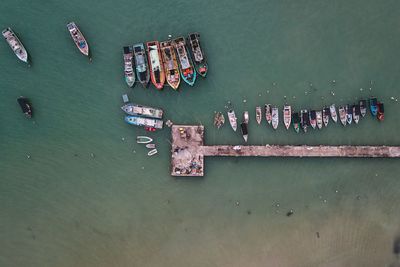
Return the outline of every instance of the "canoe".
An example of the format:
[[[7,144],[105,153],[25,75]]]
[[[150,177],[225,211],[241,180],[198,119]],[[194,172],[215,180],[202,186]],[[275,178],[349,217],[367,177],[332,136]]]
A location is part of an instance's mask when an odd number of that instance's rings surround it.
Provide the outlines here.
[[[316,120],[318,129],[322,129],[323,125],[323,120],[322,111],[316,111]]]
[[[332,119],[336,124],[338,120],[338,118],[336,110],[335,104],[332,104],[330,107],[330,114]]]
[[[367,112],[367,101],[365,100],[360,100],[359,103],[361,115],[362,117],[366,117],[365,116]]]
[[[299,133],[300,129],[300,123],[301,121],[299,113],[295,112],[292,115],[292,117],[293,127],[296,133]]]
[[[353,120],[352,116],[353,112],[352,108],[348,105],[347,104],[345,108],[346,112],[346,120],[347,124],[351,125],[350,124],[352,123],[352,118]]]
[[[150,78],[148,63],[145,50],[144,45],[143,43],[140,43],[133,45],[134,59],[135,59],[136,75],[138,80],[142,85],[145,88],[147,88]]]
[[[158,119],[162,119],[163,115],[163,110],[159,108],[150,107],[137,104],[130,103],[123,105],[121,108],[126,114],[136,116],[140,116]]]
[[[259,125],[261,123],[262,117],[262,111],[260,106],[257,106],[256,109],[256,121]]]
[[[219,129],[220,127],[224,125],[225,121],[224,115],[220,112],[216,112],[214,118],[214,126],[215,126]]]
[[[136,138],[136,142],[139,144],[147,144],[152,142],[153,140],[153,139],[147,136],[137,136]]]
[[[323,112],[322,110],[323,114],[323,122],[325,127],[327,127],[329,122],[330,110],[328,107],[324,107]]]
[[[276,130],[278,126],[279,122],[279,112],[277,107],[273,107],[272,110],[272,125],[273,129],[275,129]]]
[[[172,42],[168,40],[160,43],[161,54],[167,83],[175,90],[177,90],[179,86],[180,82],[180,77],[179,68],[176,56],[175,51],[171,43]]]
[[[361,113],[360,106],[358,105],[353,105],[353,119],[356,124],[358,124],[360,119]]]
[[[377,117],[379,121],[383,121],[384,119],[384,104],[380,102],[378,102],[377,105]]]
[[[32,107],[28,99],[22,96],[19,96],[21,97],[17,98],[17,102],[20,106],[22,111],[25,115],[28,118],[32,118]]]
[[[283,109],[283,118],[285,126],[287,130],[289,129],[291,122],[292,113],[291,110],[291,106],[287,105],[285,105]]]
[[[311,110],[309,114],[310,124],[313,129],[315,129],[317,124],[316,116],[316,112],[315,110]]]
[[[157,149],[153,149],[148,152],[148,156],[152,156],[158,153]]]
[[[208,66],[206,58],[203,50],[200,43],[200,34],[196,32],[194,33],[190,33],[187,38],[187,40],[189,44],[189,46],[196,70],[202,77],[206,77],[208,70]]]
[[[235,113],[233,109],[230,110],[229,109],[227,113],[228,115],[229,122],[233,130],[236,131],[237,129],[237,119]]]
[[[239,125],[241,126],[241,130],[244,141],[247,142],[248,138],[248,130],[247,123],[243,122]]]
[[[12,29],[8,27],[2,31],[2,34],[6,41],[17,57],[20,60],[26,63],[28,63],[29,58],[27,50],[25,48],[22,43]]]
[[[180,73],[182,78],[188,85],[193,86],[195,82],[196,78],[196,72],[193,65],[192,61],[187,51],[185,39],[183,37],[179,37],[175,39],[172,42],[176,51],[178,60]]]
[[[131,46],[126,46],[124,47],[123,48],[124,70],[124,74],[125,80],[129,87],[131,87],[134,85],[135,81],[135,74],[133,68],[134,68],[133,55],[133,47]]]
[[[148,58],[150,73],[151,80],[153,84],[156,88],[160,90],[163,88],[165,81],[165,76],[161,53],[160,48],[159,42],[157,41],[146,42]]]
[[[378,101],[377,103],[377,98],[373,98],[375,97],[371,98],[370,99],[370,109],[371,113],[373,116],[377,116],[378,107],[377,105]]]
[[[272,120],[272,112],[271,105],[269,104],[265,104],[265,114],[266,120],[268,124],[271,124]]]
[[[89,51],[89,46],[85,38],[78,27],[74,22],[70,22],[67,24],[67,28],[71,36],[71,37],[76,45],[76,46],[82,54],[89,57],[90,60]]]
[[[344,127],[345,126],[346,126],[347,121],[346,118],[346,111],[345,107],[341,106],[339,106],[339,114],[340,120]]]

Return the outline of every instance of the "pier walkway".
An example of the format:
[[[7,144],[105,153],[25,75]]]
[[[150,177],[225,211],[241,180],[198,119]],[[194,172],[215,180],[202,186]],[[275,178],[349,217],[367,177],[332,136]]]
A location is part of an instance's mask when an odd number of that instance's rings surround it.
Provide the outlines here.
[[[226,145],[222,145],[208,146],[204,145],[204,127],[198,125],[194,126],[190,125],[174,125],[172,128],[172,142],[171,175],[176,176],[204,176],[204,156],[233,156],[237,157],[241,156],[264,157],[352,157],[375,158],[400,158],[400,146],[312,146],[304,145],[298,146],[282,145],[246,146],[238,145],[234,146]]]

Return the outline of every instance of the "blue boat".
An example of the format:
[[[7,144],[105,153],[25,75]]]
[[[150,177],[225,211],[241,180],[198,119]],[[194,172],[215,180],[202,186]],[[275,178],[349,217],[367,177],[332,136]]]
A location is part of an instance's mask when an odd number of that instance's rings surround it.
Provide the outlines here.
[[[370,109],[371,113],[373,116],[377,116],[378,108],[377,102],[377,98],[370,98]]]
[[[161,129],[163,128],[163,122],[162,120],[147,118],[136,116],[125,116],[125,121],[129,124],[138,126],[142,126],[150,128]]]
[[[133,45],[133,49],[135,62],[136,70],[136,74],[138,81],[142,84],[144,88],[147,88],[150,78],[150,74],[148,65],[147,58],[145,51],[144,43],[141,43]]]
[[[193,86],[195,82],[196,78],[196,72],[193,64],[189,54],[187,50],[186,45],[185,38],[181,37],[177,37],[173,42],[173,44],[175,48],[177,53],[180,71],[181,76],[184,81],[191,86]]]

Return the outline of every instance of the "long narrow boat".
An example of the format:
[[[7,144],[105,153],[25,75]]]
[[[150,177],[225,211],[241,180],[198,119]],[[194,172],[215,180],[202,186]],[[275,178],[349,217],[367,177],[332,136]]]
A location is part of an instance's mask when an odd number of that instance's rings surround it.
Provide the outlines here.
[[[325,127],[327,127],[329,122],[330,110],[328,107],[324,107],[322,113],[323,113],[322,117],[323,115],[323,122]]]
[[[272,125],[273,129],[275,129],[276,130],[278,126],[279,122],[279,112],[277,107],[273,107],[272,110]]]
[[[201,47],[200,42],[200,34],[196,32],[194,33],[190,33],[187,38],[189,45],[196,70],[202,77],[206,77],[206,75],[208,71],[208,66],[204,52]]]
[[[178,64],[175,52],[170,40],[169,40],[160,43],[161,54],[167,83],[175,90],[179,87],[180,81],[179,67]]]
[[[137,104],[136,104],[129,103],[121,107],[121,108],[126,114],[134,116],[140,116],[147,117],[151,118],[162,119],[163,115],[163,110],[159,108],[150,107]]]
[[[75,22],[69,22],[67,25],[67,27],[72,38],[77,47],[82,54],[89,57],[90,61],[91,59],[89,55],[90,51],[89,50],[89,46],[85,38],[79,29]]]
[[[139,43],[134,45],[133,44],[133,49],[136,68],[136,75],[138,80],[142,85],[146,89],[150,79],[149,70],[147,59],[145,51],[144,44],[143,43]]]
[[[346,119],[348,125],[349,123],[349,126],[352,122],[352,116],[353,112],[351,107],[348,105],[345,106],[346,114]]]
[[[362,117],[366,117],[365,116],[367,112],[367,101],[365,100],[360,100],[359,103],[361,115]]]
[[[256,120],[257,124],[260,124],[262,119],[262,111],[260,106],[257,106],[256,109]]]
[[[336,124],[338,120],[338,118],[336,110],[335,104],[332,104],[330,107],[330,114],[332,119]]]
[[[25,115],[27,118],[31,118],[33,113],[32,111],[32,107],[28,99],[22,96],[21,95],[18,99],[17,97],[17,101],[20,106],[22,111]]]
[[[287,130],[289,129],[291,123],[291,119],[292,115],[291,106],[289,105],[285,105],[283,109],[283,118],[284,124]]]
[[[300,129],[300,123],[301,121],[299,113],[296,112],[292,114],[292,117],[293,127],[296,133],[299,133]]]
[[[139,144],[147,144],[152,142],[153,140],[153,139],[147,136],[137,136],[136,141]]]
[[[378,101],[377,103],[377,98],[373,98],[375,97],[371,98],[370,99],[370,109],[371,113],[373,116],[377,116],[378,107],[377,105]]]
[[[383,121],[384,119],[384,104],[382,102],[378,102],[377,105],[377,118],[379,121]]]
[[[165,81],[165,75],[163,66],[162,59],[159,42],[157,41],[146,42],[148,57],[151,80],[153,84],[156,88],[160,90],[163,88]]]
[[[358,124],[361,116],[361,113],[360,106],[356,104],[357,105],[353,105],[353,119],[356,124]]]
[[[124,70],[124,74],[125,80],[129,87],[131,87],[134,85],[135,81],[135,74],[133,68],[134,68],[133,55],[133,50],[132,46],[126,46],[124,47],[123,48]]]
[[[307,129],[309,125],[309,114],[307,110],[301,110],[301,127],[306,134],[307,130]]]
[[[154,119],[141,117],[135,116],[125,116],[125,121],[129,124],[133,125],[140,126],[148,127],[158,129],[162,129],[163,125],[163,121],[158,119]]]
[[[315,110],[311,110],[309,114],[310,124],[313,129],[315,129],[317,124],[316,116],[316,112]]]
[[[248,139],[248,128],[247,123],[243,122],[239,125],[241,126],[241,130],[243,138],[245,141],[246,143]]]
[[[344,127],[345,126],[346,126],[347,121],[346,118],[346,111],[345,107],[341,106],[339,106],[339,116],[340,120]]]
[[[193,66],[193,64],[189,55],[186,48],[186,43],[184,38],[183,37],[179,37],[173,40],[173,44],[176,50],[178,56],[178,60],[180,71],[182,78],[185,82],[191,86],[193,86],[195,82],[196,78],[196,72]]]
[[[150,156],[152,156],[158,153],[157,149],[153,149],[149,151],[147,155]]]
[[[266,120],[268,124],[271,124],[272,120],[272,112],[271,105],[269,104],[265,104],[265,114]]]
[[[322,129],[323,125],[323,120],[322,111],[316,111],[316,120],[318,129]]]
[[[29,58],[27,50],[25,48],[22,43],[12,29],[8,27],[2,31],[2,34],[8,44],[13,51],[16,56],[22,61],[26,63],[28,63]]]
[[[249,115],[248,111],[244,111],[243,115],[243,119],[246,124],[250,123],[249,122]]]
[[[228,110],[227,114],[228,116],[229,122],[233,130],[236,131],[237,129],[237,119],[235,113],[233,109],[229,109],[231,110]]]

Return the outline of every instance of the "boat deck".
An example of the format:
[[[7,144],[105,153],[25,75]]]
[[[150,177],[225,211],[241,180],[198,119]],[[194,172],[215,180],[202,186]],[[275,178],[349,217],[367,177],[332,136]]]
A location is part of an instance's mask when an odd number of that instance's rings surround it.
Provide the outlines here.
[[[400,146],[314,146],[302,145],[298,146],[286,145],[265,145],[261,146],[223,145],[208,146],[204,145],[204,127],[199,125],[172,125],[171,174],[173,176],[204,176],[204,156],[232,156],[237,157],[241,156],[262,157],[345,157],[368,158],[400,158]]]

